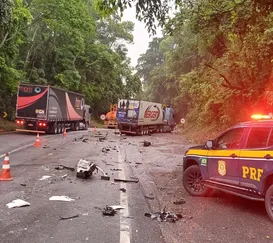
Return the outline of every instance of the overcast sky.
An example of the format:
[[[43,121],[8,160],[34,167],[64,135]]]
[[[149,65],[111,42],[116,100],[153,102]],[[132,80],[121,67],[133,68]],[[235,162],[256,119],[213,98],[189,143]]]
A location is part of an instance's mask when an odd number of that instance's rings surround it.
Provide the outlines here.
[[[137,60],[141,54],[145,53],[148,47],[148,43],[152,40],[153,37],[149,37],[149,35],[144,23],[137,20],[136,21],[135,15],[136,17],[135,7],[133,7],[125,10],[122,20],[125,21],[129,21],[127,20],[134,22],[135,26],[135,28],[133,33],[134,37],[134,44],[132,45],[127,45],[128,51],[128,55],[131,59],[132,66],[136,67],[137,63]],[[157,29],[157,35],[155,36],[162,36],[161,31]]]

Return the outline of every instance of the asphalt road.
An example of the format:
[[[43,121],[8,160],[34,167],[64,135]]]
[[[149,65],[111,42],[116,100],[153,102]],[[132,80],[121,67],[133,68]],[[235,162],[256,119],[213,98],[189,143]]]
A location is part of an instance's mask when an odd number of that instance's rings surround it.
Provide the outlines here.
[[[103,134],[108,133],[107,140],[100,142],[92,130],[88,131],[68,132],[66,139],[61,135],[50,136],[46,135],[41,136],[42,144],[41,148],[34,148],[35,134],[12,134],[0,135],[0,154],[10,151],[14,151],[10,156],[11,172],[14,179],[12,182],[0,182],[0,228],[1,242],[53,242],[132,243],[215,242],[273,242],[272,223],[267,217],[263,203],[254,202],[217,192],[206,198],[193,198],[186,193],[182,186],[182,156],[190,144],[179,135],[173,134],[156,134],[144,137],[121,136],[114,134],[114,130],[99,130]],[[55,166],[62,165],[74,167],[82,157],[93,162],[107,172],[111,181],[101,180],[100,174],[94,173],[90,179],[86,180],[76,178],[75,172],[67,170],[56,170]],[[143,215],[164,209],[176,213],[181,213],[183,218],[174,223],[156,221]],[[102,215],[101,209],[107,205],[122,205],[124,209],[119,210],[115,216],[106,217]],[[15,199],[22,199],[30,203],[30,207],[15,208],[9,209],[5,205]],[[70,202],[50,201],[50,196],[67,196],[75,200]],[[114,178],[124,178],[131,179],[137,177],[140,183],[126,183],[114,182]],[[142,143],[144,139],[151,141],[152,145],[144,148]],[[79,216],[72,219],[60,220],[60,217]],[[38,180],[46,175],[51,176],[48,180]],[[176,201],[185,201],[185,204],[175,205]],[[109,148],[109,152],[102,152],[102,148]],[[125,188],[127,192],[122,192],[119,188]]]

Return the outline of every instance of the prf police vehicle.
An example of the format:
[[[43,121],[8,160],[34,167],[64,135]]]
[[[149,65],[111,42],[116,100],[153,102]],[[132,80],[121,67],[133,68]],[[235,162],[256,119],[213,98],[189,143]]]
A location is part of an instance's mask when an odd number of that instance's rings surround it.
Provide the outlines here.
[[[185,154],[183,160],[183,184],[186,191],[193,196],[205,196],[209,193],[211,189],[216,189],[252,200],[264,201],[269,218],[273,221],[273,124],[272,115],[253,115],[251,121],[240,123],[230,128],[222,133],[216,139],[207,141],[205,145],[192,147]]]

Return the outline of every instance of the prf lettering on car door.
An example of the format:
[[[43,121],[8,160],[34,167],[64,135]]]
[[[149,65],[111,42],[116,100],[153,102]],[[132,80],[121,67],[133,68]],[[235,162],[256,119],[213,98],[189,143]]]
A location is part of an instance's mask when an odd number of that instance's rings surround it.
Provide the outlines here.
[[[263,169],[250,167],[244,166],[242,166],[242,173],[243,173],[242,177],[248,179],[259,181],[260,181],[261,177],[263,173]]]

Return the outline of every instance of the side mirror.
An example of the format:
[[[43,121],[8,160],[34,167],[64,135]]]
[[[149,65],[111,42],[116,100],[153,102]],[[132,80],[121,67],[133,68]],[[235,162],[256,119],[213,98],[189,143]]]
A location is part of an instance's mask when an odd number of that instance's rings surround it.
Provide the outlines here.
[[[206,148],[211,149],[213,148],[213,140],[207,140],[205,144]]]

